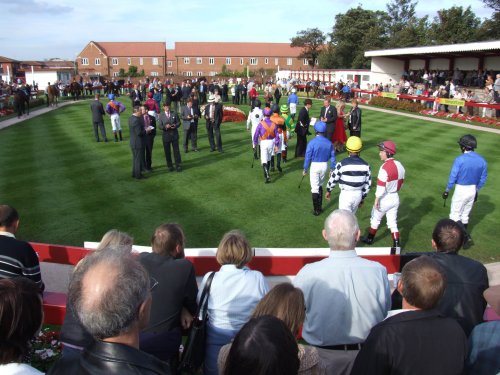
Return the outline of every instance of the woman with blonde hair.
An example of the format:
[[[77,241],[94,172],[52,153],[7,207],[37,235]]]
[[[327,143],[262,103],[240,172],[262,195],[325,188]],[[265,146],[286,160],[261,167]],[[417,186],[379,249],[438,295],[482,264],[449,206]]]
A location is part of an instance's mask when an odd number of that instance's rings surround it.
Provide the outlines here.
[[[276,317],[285,323],[295,337],[299,336],[299,331],[305,319],[305,304],[303,292],[289,283],[280,283],[271,289],[258,304],[250,318],[257,318],[263,316],[270,315]],[[316,347],[299,344],[298,356],[300,361],[299,374],[303,375],[307,374],[309,375],[324,374],[324,370],[320,363],[319,356]],[[219,355],[218,362],[219,368],[223,370],[232,344],[230,343],[221,348]]]
[[[344,118],[349,115],[344,113],[345,105],[345,101],[339,100],[336,106],[337,112],[337,118],[333,135],[331,140],[334,146],[336,152],[344,152],[344,146],[347,140],[347,136],[346,134],[345,127]]]
[[[208,321],[204,369],[204,374],[209,375],[219,374],[217,360],[220,348],[231,341],[237,333],[249,319],[251,313],[258,303],[267,292],[269,288],[264,277],[261,272],[250,270],[246,265],[252,260],[253,252],[247,239],[243,233],[236,229],[225,234],[218,246],[216,257],[217,261],[221,266],[212,279],[208,302]],[[211,272],[204,277],[198,293],[198,303],[208,278]]]
[[[131,253],[132,249],[133,242],[133,238],[126,233],[119,231],[116,229],[112,229],[105,233],[101,240],[101,241],[95,251],[102,251],[100,250],[111,248],[119,250],[123,250],[124,253]]]

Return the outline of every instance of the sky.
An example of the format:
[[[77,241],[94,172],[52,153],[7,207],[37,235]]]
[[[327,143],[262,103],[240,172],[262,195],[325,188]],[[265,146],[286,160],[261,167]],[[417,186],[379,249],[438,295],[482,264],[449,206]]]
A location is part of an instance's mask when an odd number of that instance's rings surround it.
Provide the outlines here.
[[[0,56],[21,60],[41,60],[55,58],[74,60],[89,41],[103,42],[118,41],[165,41],[168,48],[174,48],[174,42],[272,42],[289,43],[298,31],[316,27],[326,33],[330,33],[337,14],[342,14],[359,5],[368,10],[386,10],[387,1],[375,0],[366,1],[352,0],[311,0],[307,1],[287,0],[219,0],[210,2],[205,0],[152,0],[144,1],[84,0],[0,0],[2,12],[2,32],[0,36]],[[431,19],[436,16],[439,9],[447,9],[455,5],[470,6],[479,18],[490,18],[491,10],[485,7],[481,0],[470,0],[463,4],[454,0],[419,0],[415,11],[419,17],[426,15]]]

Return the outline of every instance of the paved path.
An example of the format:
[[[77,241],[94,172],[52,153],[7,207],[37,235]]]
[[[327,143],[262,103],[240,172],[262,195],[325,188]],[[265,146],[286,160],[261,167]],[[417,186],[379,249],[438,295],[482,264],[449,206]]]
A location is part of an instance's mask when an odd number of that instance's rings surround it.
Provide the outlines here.
[[[70,104],[77,103],[72,101],[63,101],[58,103],[58,107],[37,107],[36,109],[30,110],[30,116],[25,115],[19,119],[17,116],[1,121],[0,122],[0,130],[11,126],[29,119],[36,117],[53,110]],[[82,100],[78,101],[81,102]]]

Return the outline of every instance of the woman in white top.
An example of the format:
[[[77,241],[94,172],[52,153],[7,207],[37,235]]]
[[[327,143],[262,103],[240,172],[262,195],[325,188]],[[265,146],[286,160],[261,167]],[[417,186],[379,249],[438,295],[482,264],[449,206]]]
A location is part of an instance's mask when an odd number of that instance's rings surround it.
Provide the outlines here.
[[[37,375],[43,373],[22,362],[23,358],[28,351],[29,347],[29,342],[41,328],[43,315],[42,308],[42,301],[39,293],[39,289],[33,281],[23,277],[18,277],[11,279],[4,279],[0,280],[0,319],[0,374],[5,375]]]
[[[231,341],[241,328],[249,319],[252,312],[258,303],[270,288],[261,272],[250,270],[246,265],[252,260],[253,252],[247,239],[240,231],[234,230],[225,234],[218,246],[216,258],[221,267],[212,280],[208,302],[208,310],[209,322],[207,328],[207,338],[204,371],[205,375],[218,375],[217,360],[220,348]],[[209,272],[204,278],[199,289],[198,302],[209,274]]]

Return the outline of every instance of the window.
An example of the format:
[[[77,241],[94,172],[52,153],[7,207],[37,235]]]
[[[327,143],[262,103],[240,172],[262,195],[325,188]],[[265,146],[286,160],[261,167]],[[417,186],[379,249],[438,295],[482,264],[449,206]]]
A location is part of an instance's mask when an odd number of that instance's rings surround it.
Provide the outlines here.
[[[189,57],[185,57],[184,60],[184,64],[190,64],[190,58]]]
[[[197,57],[196,60],[196,64],[202,64],[203,60],[201,57]]]
[[[82,58],[81,61],[82,65],[89,65],[89,59],[87,58]]]
[[[317,64],[318,66],[318,59],[316,59],[314,61],[316,66]]]
[[[244,59],[242,58],[240,58],[240,65],[244,65]]]
[[[250,58],[250,65],[257,65],[257,60],[258,62],[257,58]]]
[[[119,76],[119,72],[113,72],[113,77],[118,77]]]
[[[173,64],[172,65],[172,61],[167,61],[167,67],[171,68]]]
[[[209,63],[210,65],[214,65],[215,63],[215,59],[212,57],[209,58]]]
[[[129,58],[127,60],[127,64],[130,65],[131,65],[131,60],[133,59]]]
[[[306,58],[304,58],[303,61],[303,65],[305,65],[305,66],[309,65],[309,60]]]
[[[208,74],[211,76],[214,76],[218,73],[213,71],[212,71]]]
[[[158,76],[158,72],[154,71],[152,71],[151,74],[151,76],[157,77]]]
[[[265,57],[264,62],[266,65],[269,63],[269,59],[267,58],[266,59]]]
[[[139,58],[139,65],[141,65],[142,67],[143,63],[143,58],[141,58],[143,57]]]
[[[118,65],[118,58],[112,58],[112,65]]]
[[[362,81],[370,81],[370,76],[368,75],[363,75],[362,77]]]
[[[195,74],[199,77],[202,77],[203,76],[203,72],[201,71],[199,71]]]
[[[228,58],[227,56],[226,61],[226,65],[231,65],[231,58]]]
[[[287,58],[287,65],[291,66],[293,62],[292,63],[292,58]]]
[[[192,75],[192,71],[187,71],[182,73],[184,74],[182,75],[189,77],[193,76]]]
[[[158,65],[158,59],[157,57],[153,57],[152,60],[152,64],[154,65]]]
[[[275,58],[275,65],[277,66],[279,63],[279,59],[277,58]]]
[[[100,65],[101,63],[100,62],[100,58],[95,58],[95,65]]]

